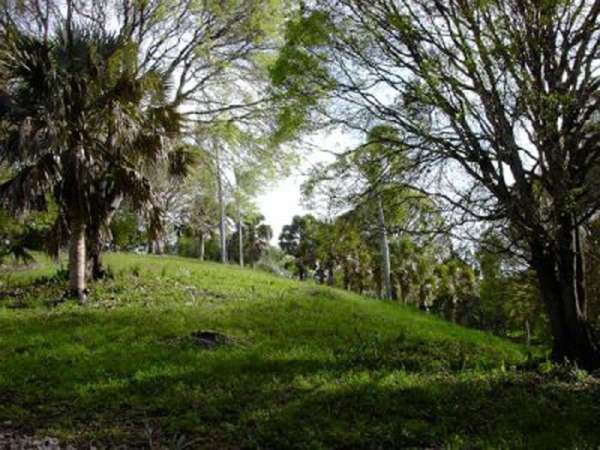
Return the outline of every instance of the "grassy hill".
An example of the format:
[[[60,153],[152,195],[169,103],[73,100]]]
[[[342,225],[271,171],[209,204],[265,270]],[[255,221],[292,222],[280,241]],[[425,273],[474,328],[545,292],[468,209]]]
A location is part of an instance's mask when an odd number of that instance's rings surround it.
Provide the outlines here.
[[[396,448],[583,448],[600,446],[600,390],[592,377],[570,368],[523,369],[528,357],[521,346],[472,330],[468,330],[396,304],[364,298],[347,292],[278,278],[264,273],[179,258],[116,254],[105,257],[113,277],[94,286],[86,307],[60,299],[66,282],[48,260],[31,269],[3,273],[0,300],[0,432],[53,436],[80,447],[125,445],[143,448],[379,449]],[[201,330],[217,332],[215,343],[200,334]]]

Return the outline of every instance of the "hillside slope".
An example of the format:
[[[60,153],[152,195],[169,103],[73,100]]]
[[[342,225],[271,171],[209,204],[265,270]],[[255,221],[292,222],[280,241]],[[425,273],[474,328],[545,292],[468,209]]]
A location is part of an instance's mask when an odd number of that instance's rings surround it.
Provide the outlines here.
[[[522,347],[477,331],[465,329],[399,305],[368,299],[346,292],[278,278],[263,273],[180,258],[112,254],[105,258],[113,277],[95,285],[88,304],[82,307],[60,298],[65,283],[52,264],[2,275],[0,306],[0,433],[49,435],[86,449],[92,443],[110,447],[124,444],[132,448],[259,448],[278,449],[441,448],[517,448],[586,448],[600,445],[600,392],[594,380],[575,370],[555,370],[549,374],[518,369],[527,359]]]

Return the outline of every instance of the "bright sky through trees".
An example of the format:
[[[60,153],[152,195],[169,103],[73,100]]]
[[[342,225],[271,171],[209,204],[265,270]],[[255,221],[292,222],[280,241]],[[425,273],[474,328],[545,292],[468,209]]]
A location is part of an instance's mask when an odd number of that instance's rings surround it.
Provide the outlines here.
[[[360,141],[361,137],[353,134],[348,134],[340,129],[336,129],[332,131],[323,131],[311,136],[308,143],[311,147],[309,151],[304,152],[301,164],[295,168],[289,177],[274,182],[267,192],[259,197],[257,203],[266,220],[272,227],[274,232],[271,241],[273,245],[277,245],[277,240],[283,226],[291,222],[293,215],[309,213],[308,209],[302,205],[301,186],[306,177],[306,172],[315,164],[321,162],[331,162],[333,158],[332,152],[340,153],[350,148],[357,146]]]

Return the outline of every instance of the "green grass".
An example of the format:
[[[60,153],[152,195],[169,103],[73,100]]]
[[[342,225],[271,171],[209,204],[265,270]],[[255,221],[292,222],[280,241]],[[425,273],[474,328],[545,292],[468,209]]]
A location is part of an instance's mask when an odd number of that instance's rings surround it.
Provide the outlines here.
[[[88,304],[82,308],[71,301],[60,302],[65,285],[48,259],[32,269],[3,273],[0,302],[0,432],[4,429],[53,436],[89,449],[90,442],[110,447],[124,444],[142,448],[364,449],[417,448],[597,448],[600,444],[600,392],[594,379],[575,369],[553,370],[548,375],[537,369],[521,369],[528,358],[524,348],[481,332],[462,328],[399,305],[365,298],[347,292],[278,278],[264,273],[179,258],[112,254],[105,257],[113,277],[93,286]],[[198,330],[215,330],[231,338],[229,344],[209,349],[198,346],[189,334]]]

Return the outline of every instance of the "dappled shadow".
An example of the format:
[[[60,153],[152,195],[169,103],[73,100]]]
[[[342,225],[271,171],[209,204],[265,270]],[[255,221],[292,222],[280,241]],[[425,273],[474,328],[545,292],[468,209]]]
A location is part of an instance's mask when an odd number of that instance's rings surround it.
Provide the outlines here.
[[[0,314],[0,424],[10,421],[12,427],[50,434],[62,432],[83,448],[93,441],[110,448],[125,443],[131,447],[147,448],[150,434],[154,443],[184,435],[192,448],[314,448],[359,449],[454,446],[459,447],[511,447],[547,448],[549,443],[586,448],[597,444],[598,390],[591,383],[574,390],[573,385],[550,383],[530,373],[503,373],[488,370],[510,364],[499,341],[454,327],[417,314],[392,315],[385,305],[356,302],[346,293],[311,286],[294,289],[287,287],[271,288],[256,299],[253,279],[243,288],[224,292],[191,282],[186,274],[177,288],[160,280],[139,280],[129,285],[104,282],[97,302],[82,308],[69,303],[58,308],[29,308],[14,314]],[[196,330],[211,330],[228,335],[228,345],[204,346],[189,337]],[[199,298],[207,302],[183,309],[185,302]],[[114,295],[119,298],[110,309],[102,307]],[[31,305],[40,305],[40,298],[31,299]],[[148,306],[145,292],[153,296]],[[228,303],[228,309],[213,307]]]
[[[132,446],[146,447],[148,429],[164,436],[183,434],[202,443],[201,448],[378,448],[433,447],[450,444],[460,447],[588,448],[600,445],[598,431],[600,389],[594,383],[578,385],[550,382],[535,374],[463,372],[458,366],[453,370],[433,370],[428,362],[408,364],[401,359],[417,349],[393,354],[393,347],[403,348],[404,336],[370,346],[331,347],[314,358],[292,356],[299,352],[318,354],[318,349],[304,349],[289,342],[275,349],[253,344],[250,338],[244,344],[206,350],[189,343],[164,339],[173,335],[172,322],[158,318],[152,323],[152,333],[142,328],[148,317],[134,317],[123,314],[96,314],[85,310],[48,317],[1,320],[0,325],[28,329],[28,341],[0,349],[2,388],[0,395],[0,422],[8,420],[32,430],[68,429],[80,436],[80,445],[92,438],[110,446],[125,442]]]
[[[498,377],[491,380],[437,376],[416,385],[409,383],[396,383],[385,378],[354,383],[344,386],[327,386],[294,398],[263,420],[255,422],[256,438],[258,442],[264,441],[277,448],[308,448],[312,447],[366,449],[383,448],[427,448],[453,445],[459,448],[597,448],[600,444],[600,419],[597,402],[600,390],[596,384],[577,389],[570,385],[546,383],[537,377]]]

